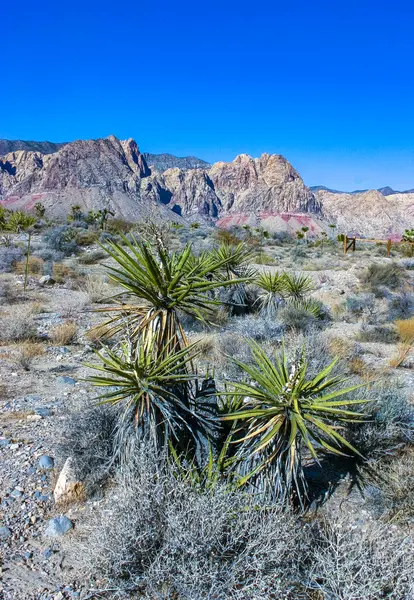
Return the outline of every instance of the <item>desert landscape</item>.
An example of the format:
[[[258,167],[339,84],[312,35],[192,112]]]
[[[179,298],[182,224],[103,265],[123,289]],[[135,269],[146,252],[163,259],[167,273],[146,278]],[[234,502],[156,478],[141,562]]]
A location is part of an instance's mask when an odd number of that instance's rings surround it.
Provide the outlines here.
[[[141,154],[134,140],[120,141],[113,137],[59,145],[1,141],[0,167],[0,502],[1,593],[6,600],[133,598],[188,600],[215,599],[409,600],[414,594],[413,522],[414,516],[414,314],[413,197],[410,193],[385,195],[378,191],[349,194],[307,188],[294,168],[281,155],[239,156],[234,162],[209,165],[197,159]],[[386,244],[357,242],[355,249],[344,254],[343,234],[398,240],[388,257]]]

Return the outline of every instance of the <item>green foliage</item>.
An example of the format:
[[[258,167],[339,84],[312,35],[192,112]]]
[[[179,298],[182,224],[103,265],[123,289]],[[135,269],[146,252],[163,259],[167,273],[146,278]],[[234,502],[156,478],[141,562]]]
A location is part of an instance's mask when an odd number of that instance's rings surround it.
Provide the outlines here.
[[[40,202],[37,202],[34,207],[35,211],[36,217],[40,219],[44,217],[46,210],[45,206]]]
[[[189,385],[196,377],[188,367],[194,357],[194,344],[174,352],[169,352],[168,348],[158,349],[158,358],[155,362],[152,348],[141,344],[132,344],[127,341],[120,344],[118,352],[105,347],[105,351],[97,352],[102,365],[87,365],[104,374],[89,377],[89,381],[96,386],[108,388],[98,397],[102,402],[114,405],[124,405],[124,420],[131,422],[142,431],[144,438],[150,439],[159,447],[168,443],[172,436],[176,439],[186,430],[191,430],[191,420],[197,418],[191,409],[191,390]]]
[[[33,226],[36,222],[36,217],[27,214],[22,211],[6,211],[6,215],[3,227],[7,231],[18,233],[26,230]],[[1,220],[1,213],[0,218]]]
[[[402,237],[402,240],[405,241],[414,243],[414,228],[410,229],[406,229]]]
[[[123,331],[127,323],[132,339],[142,338],[146,344],[152,344],[152,339],[158,340],[153,348],[163,348],[167,346],[172,350],[186,345],[186,338],[178,317],[179,310],[191,317],[201,321],[208,321],[214,314],[214,309],[220,302],[212,298],[208,293],[219,287],[240,283],[245,280],[234,278],[226,281],[220,274],[236,262],[235,253],[223,256],[204,253],[198,257],[194,256],[189,244],[182,251],[168,253],[161,241],[154,248],[148,244],[139,242],[132,236],[132,242],[123,236],[124,247],[111,240],[104,248],[116,263],[116,267],[108,266],[110,279],[123,288],[128,296],[137,302],[133,305],[123,305],[113,309],[115,315],[108,323],[112,334]],[[236,253],[238,258],[244,253],[241,247]]]
[[[243,462],[237,467],[242,477],[238,484],[242,485],[252,480],[264,490],[283,502],[297,502],[303,507],[307,488],[302,465],[302,457],[304,449],[318,462],[322,451],[344,456],[344,450],[353,453],[359,453],[338,430],[348,423],[362,420],[364,415],[356,411],[349,410],[349,405],[355,404],[359,405],[369,400],[347,400],[346,395],[359,386],[344,388],[344,378],[330,375],[337,361],[335,360],[311,379],[307,377],[307,362],[303,351],[289,366],[285,350],[272,362],[255,342],[249,341],[253,360],[251,365],[234,360],[246,375],[246,382],[232,382],[232,396],[243,399],[243,406],[221,418],[225,421],[235,421],[237,425],[237,455]]]
[[[80,205],[72,205],[70,214],[68,216],[68,220],[71,221],[78,221],[82,220],[83,216],[84,216],[81,209]]]
[[[284,273],[284,283],[286,292],[288,296],[297,300],[302,299],[309,293],[313,290],[313,282],[311,277],[302,274],[298,274],[300,275]]]

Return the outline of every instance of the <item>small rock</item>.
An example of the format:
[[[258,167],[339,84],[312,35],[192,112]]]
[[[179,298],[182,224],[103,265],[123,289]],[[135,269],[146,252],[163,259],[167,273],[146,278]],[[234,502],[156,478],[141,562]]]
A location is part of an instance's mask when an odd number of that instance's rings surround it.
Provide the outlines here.
[[[42,417],[46,417],[50,416],[51,412],[49,408],[45,407],[40,407],[35,409],[36,414],[41,416]]]
[[[54,495],[55,503],[62,501],[72,502],[81,499],[84,494],[84,488],[82,483],[77,480],[72,463],[72,457],[68,457],[60,473],[53,493]]]
[[[76,384],[76,380],[68,376],[61,376],[57,378],[57,382],[60,384],[67,385],[74,385]]]
[[[31,402],[39,402],[41,401],[41,397],[37,395],[33,394],[29,394],[24,397],[24,401]]]
[[[6,447],[10,445],[10,443],[8,439],[6,438],[0,438],[0,447]]]
[[[53,554],[53,550],[51,548],[47,548],[42,552],[42,556],[47,559],[49,559]]]
[[[20,498],[22,496],[22,492],[16,489],[9,494],[14,498]]]
[[[32,558],[33,554],[32,552],[28,551],[24,553],[24,557],[28,560],[30,560]]]
[[[45,455],[42,455],[39,459],[38,463],[40,467],[41,468],[47,470],[53,469],[54,467],[54,459],[49,456]]]
[[[12,534],[10,529],[8,527],[4,526],[3,526],[1,527],[0,528],[0,539],[3,540],[7,539],[7,538],[11,537]]]
[[[48,275],[45,275],[39,279],[39,283],[41,286],[54,285],[55,283],[55,281],[52,276]]]
[[[34,421],[38,421],[42,419],[42,416],[38,414],[31,414],[27,416],[27,420]]]
[[[44,533],[45,536],[50,537],[59,537],[65,535],[69,530],[73,528],[73,524],[64,514],[49,520],[48,525]]]

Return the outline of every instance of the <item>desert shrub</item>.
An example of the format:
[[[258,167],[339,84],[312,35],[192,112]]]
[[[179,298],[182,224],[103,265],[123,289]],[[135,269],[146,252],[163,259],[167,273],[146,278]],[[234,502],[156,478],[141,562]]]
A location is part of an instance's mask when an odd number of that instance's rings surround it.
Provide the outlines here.
[[[72,321],[66,321],[66,322],[56,326],[51,329],[49,333],[49,336],[54,345],[63,346],[69,344],[75,341],[78,331],[78,327],[76,323]]]
[[[110,587],[119,593],[138,594],[144,598],[192,600],[203,598],[210,600],[214,598],[240,600],[246,598],[261,600],[272,598],[287,598],[298,582],[298,553],[301,543],[300,528],[293,516],[277,507],[262,507],[239,492],[230,493],[220,485],[210,492],[195,489],[177,477],[172,468],[156,472],[151,454],[140,451],[129,468],[118,474],[116,487],[111,491],[103,508],[89,524],[90,535],[85,539],[81,551],[95,576],[105,580]]]
[[[45,247],[41,247],[33,251],[33,256],[39,257],[41,259],[46,262],[59,262],[63,260],[65,256],[64,252],[57,251],[51,248]]]
[[[346,299],[345,304],[345,308],[348,314],[352,315],[359,318],[365,315],[371,317],[375,309],[375,298],[374,294],[368,293],[366,294],[360,294],[356,296],[350,296]]]
[[[76,272],[67,265],[60,263],[54,263],[52,269],[52,276],[54,280],[58,283],[63,283],[69,279],[77,276]]]
[[[261,252],[254,255],[251,260],[252,263],[262,265],[275,265],[279,263],[276,259],[265,252]]]
[[[296,301],[289,302],[278,311],[277,316],[278,320],[283,324],[286,329],[293,329],[301,331],[306,331],[317,328],[323,327],[329,317],[326,307],[320,302],[315,300],[309,301]]]
[[[92,230],[82,230],[77,232],[75,239],[77,245],[82,246],[88,246],[96,243],[99,237],[99,232]]]
[[[407,318],[414,314],[414,294],[406,292],[401,292],[392,296],[389,302],[389,320],[402,319]]]
[[[122,219],[118,218],[111,218],[106,225],[106,232],[117,234],[118,233],[127,233],[133,228],[134,224]]]
[[[16,362],[27,371],[29,370],[32,363],[33,359],[44,354],[45,350],[43,345],[38,343],[29,342],[25,342],[20,344],[17,350],[16,355]]]
[[[92,493],[107,480],[110,475],[113,456],[113,442],[116,423],[118,415],[115,409],[106,405],[97,405],[66,414],[57,439],[56,455],[58,463],[62,465],[68,457],[72,457],[72,466],[76,476],[84,485],[87,493]]]
[[[103,259],[107,258],[107,253],[104,251],[99,249],[90,252],[86,252],[79,257],[78,262],[81,264],[87,264],[85,265],[94,264]]]
[[[377,295],[381,293],[381,287],[386,287],[392,289],[398,289],[402,284],[404,280],[403,273],[404,275],[404,270],[402,266],[393,262],[388,262],[386,263],[374,263],[369,266],[361,276],[361,282],[366,285]]]
[[[216,241],[220,244],[232,245],[237,246],[242,240],[232,232],[228,230],[224,229],[216,229],[214,236]]]
[[[295,262],[307,257],[307,256],[306,252],[304,248],[297,244],[292,248],[291,255],[292,260]]]
[[[390,326],[374,326],[370,327],[363,325],[360,330],[357,336],[357,339],[362,342],[373,342],[389,344],[395,343],[398,339],[398,335],[394,327]]]
[[[4,247],[0,246],[0,273],[4,273],[11,272],[17,263],[22,260],[23,256],[22,250],[13,246],[8,246]]]
[[[398,335],[403,343],[414,344],[414,317],[408,318],[410,319],[397,320],[395,324],[397,329]]]
[[[98,303],[104,301],[108,298],[108,296],[112,295],[108,285],[102,277],[88,275],[85,280],[84,284],[82,287],[84,291],[88,297],[90,303]]]
[[[33,314],[32,307],[26,307],[23,309],[19,307],[4,313],[0,313],[0,342],[19,342],[32,340],[37,337],[36,328],[33,319]]]
[[[309,559],[309,571],[307,575],[307,587],[318,592],[319,596],[306,596],[335,600],[371,600],[385,598],[392,600],[411,600],[414,587],[414,551],[412,538],[396,528],[379,523],[369,523],[362,527],[356,527],[345,517],[334,520],[321,522],[314,530],[314,541]]]
[[[77,252],[78,248],[75,238],[77,233],[75,228],[67,226],[63,226],[59,227],[53,228],[46,232],[43,238],[47,245],[53,250],[63,253],[64,256],[69,256],[72,254]]]
[[[408,524],[413,522],[414,518],[414,460],[413,452],[409,451],[393,460],[383,471],[383,478],[380,482],[379,487],[380,497],[376,500],[381,502],[382,516],[395,523],[401,523]]]
[[[33,256],[29,256],[27,263],[27,267],[29,275],[41,275],[43,272],[44,261],[39,257]],[[26,269],[26,260],[23,260],[16,263],[15,267],[16,273],[20,274],[24,274]]]
[[[369,409],[369,418],[367,422],[353,426],[349,431],[351,443],[357,447],[365,458],[369,460],[371,465],[375,466],[378,460],[387,460],[405,447],[414,442],[414,406],[410,403],[407,390],[398,386],[397,380],[386,380],[358,390],[355,397],[370,400]]]
[[[247,316],[235,318],[232,322],[231,330],[243,337],[249,337],[257,341],[271,340],[272,341],[281,341],[284,330],[284,324],[274,319],[259,315],[245,315]]]
[[[12,282],[7,280],[0,280],[0,306],[7,304],[11,304],[21,299],[21,291],[17,289],[13,286]]]

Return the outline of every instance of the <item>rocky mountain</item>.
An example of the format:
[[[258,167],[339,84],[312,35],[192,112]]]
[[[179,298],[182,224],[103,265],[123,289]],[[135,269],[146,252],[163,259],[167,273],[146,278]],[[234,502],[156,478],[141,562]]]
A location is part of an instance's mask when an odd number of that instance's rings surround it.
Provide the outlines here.
[[[385,196],[377,190],[370,190],[359,193],[337,193],[321,190],[316,195],[323,209],[324,218],[330,223],[336,224],[338,232],[343,232],[351,235],[355,234],[375,238],[400,238],[402,232],[407,228],[414,225],[414,194],[406,193],[397,193]]]
[[[325,186],[319,185],[317,186],[311,186],[310,188],[312,192],[326,191],[331,193],[340,194],[347,194],[347,193],[355,195],[365,193],[372,190],[367,189],[355,190],[350,192],[346,192],[332,189]],[[414,193],[414,189],[407,190],[401,191],[397,191],[389,186],[384,186],[386,187],[379,188],[378,187],[376,191],[380,192],[384,196],[392,195],[397,194],[407,194]]]
[[[0,139],[0,156],[13,152],[21,150],[32,152],[39,152],[43,154],[50,154],[55,152],[59,150],[65,143],[55,143],[46,141],[44,142],[13,140]]]
[[[159,172],[163,172],[168,169],[173,168],[177,168],[185,170],[190,169],[207,169],[211,167],[211,164],[207,162],[192,156],[184,157],[179,157],[169,154],[159,154],[143,153],[144,158],[149,166],[151,170],[155,170]]]
[[[150,167],[133,139],[122,141],[113,136],[96,140],[81,140],[62,145],[56,152],[45,154],[38,151],[16,150],[0,156],[0,200],[6,207],[31,209],[39,201],[44,204],[48,213],[61,216],[67,213],[71,205],[78,204],[86,211],[106,206],[124,218],[137,219],[157,211],[172,218],[179,216],[215,219],[224,214],[256,211],[285,212],[311,212],[320,213],[320,208],[313,194],[304,184],[299,175],[282,156],[265,154],[256,159],[243,154],[230,163],[218,162],[210,168],[188,168],[174,167],[159,171]]]
[[[298,173],[283,156],[264,154],[257,159],[244,154],[237,157],[231,162],[218,162],[212,165],[193,157],[179,158],[168,155],[142,154],[133,139],[123,140],[110,136],[99,140],[80,140],[64,144],[55,144],[48,142],[2,142],[3,153],[0,157],[0,203],[7,207],[31,210],[37,202],[43,202],[48,215],[65,216],[73,205],[78,204],[86,211],[107,207],[123,218],[137,220],[150,216],[178,220],[205,220],[223,226],[250,223],[256,225],[262,224],[271,229],[283,229],[294,232],[305,225],[315,235],[330,223],[335,223],[339,231],[377,237],[396,236],[414,223],[414,193],[395,193],[390,189],[364,191],[347,194],[319,186],[313,191],[306,186]]]

